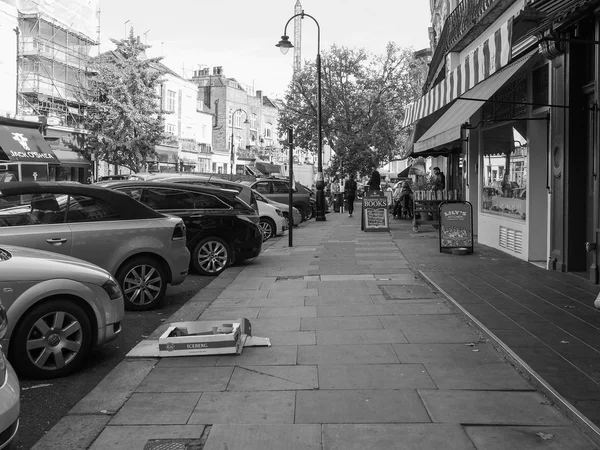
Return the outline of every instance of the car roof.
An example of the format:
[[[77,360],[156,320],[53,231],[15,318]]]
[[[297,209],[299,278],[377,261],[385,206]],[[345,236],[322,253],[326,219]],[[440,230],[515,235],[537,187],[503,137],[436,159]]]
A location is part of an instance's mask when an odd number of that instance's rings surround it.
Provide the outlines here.
[[[24,181],[20,182],[1,183],[0,188],[0,196],[9,196],[26,194],[47,193],[67,194],[76,195],[88,195],[99,199],[115,207],[122,216],[127,219],[159,218],[164,216],[143,204],[123,193],[105,188],[97,184],[93,185],[64,182],[40,182]]]
[[[162,181],[136,180],[114,180],[110,181],[97,183],[98,185],[110,188],[129,186],[157,187],[161,187],[182,190],[214,194],[215,195],[220,195],[237,196],[239,191],[232,189],[224,189],[212,186],[192,185]]]

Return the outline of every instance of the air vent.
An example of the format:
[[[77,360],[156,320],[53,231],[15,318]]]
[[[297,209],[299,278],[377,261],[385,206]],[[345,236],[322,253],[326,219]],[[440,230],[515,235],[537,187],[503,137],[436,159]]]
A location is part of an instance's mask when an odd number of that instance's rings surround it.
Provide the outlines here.
[[[512,252],[520,254],[522,253],[522,232],[517,230],[511,229],[500,225],[499,234],[499,243],[500,247],[504,248]]]

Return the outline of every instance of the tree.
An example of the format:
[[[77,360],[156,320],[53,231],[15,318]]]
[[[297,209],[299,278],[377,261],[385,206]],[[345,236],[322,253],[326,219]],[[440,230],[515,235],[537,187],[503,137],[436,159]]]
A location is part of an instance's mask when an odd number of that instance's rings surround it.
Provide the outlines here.
[[[358,173],[365,175],[396,157],[411,131],[401,127],[406,105],[419,96],[427,67],[424,61],[415,57],[412,49],[399,48],[393,43],[389,43],[384,54],[379,56],[371,54],[363,49],[351,49],[333,46],[322,57],[322,121],[324,141],[330,145],[334,153],[329,171],[331,175],[337,174]],[[316,71],[315,62],[306,62],[304,68],[292,79],[285,96],[285,107],[280,114],[279,129],[281,135],[288,128],[295,129],[295,145],[316,152],[318,148],[317,119]]]
[[[147,58],[145,52],[149,46],[142,44],[133,34],[133,29],[128,38],[120,40],[111,40],[116,46],[115,50],[104,53],[91,61],[93,99],[87,110],[84,127],[92,133],[88,138],[88,143],[98,158],[111,164],[124,166],[136,172],[144,168],[148,160],[156,154],[154,147],[165,138],[163,114],[160,103],[160,83],[165,72],[159,62],[163,58]]]

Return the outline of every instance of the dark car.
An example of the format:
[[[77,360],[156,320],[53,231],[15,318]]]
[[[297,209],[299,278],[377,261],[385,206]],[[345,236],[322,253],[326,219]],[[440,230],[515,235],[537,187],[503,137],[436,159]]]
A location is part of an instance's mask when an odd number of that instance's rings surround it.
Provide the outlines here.
[[[129,175],[121,174],[115,174],[117,175],[112,175],[102,176],[98,178],[98,182],[109,181],[123,180],[127,180],[129,177]]]
[[[161,213],[172,214],[183,219],[187,232],[187,246],[191,253],[191,263],[194,270],[203,275],[217,275],[231,264],[253,258],[259,255],[262,247],[262,234],[259,227],[259,217],[253,208],[240,199],[238,191],[178,183],[167,183],[146,180],[142,181],[130,180],[126,181],[101,183],[105,187],[122,192]]]
[[[289,204],[289,183],[287,179],[277,178],[261,178],[251,184],[251,188],[268,198],[281,203]],[[295,188],[292,194],[293,207],[295,207],[300,213],[303,219],[304,220],[312,215],[312,209],[310,199],[310,195],[306,191]]]
[[[152,173],[150,174],[139,174],[131,175],[129,180],[142,180],[154,182],[159,182],[180,183],[198,186],[204,186],[225,189],[232,189],[238,191],[238,197],[250,206],[258,213],[258,206],[256,198],[249,187],[243,184],[228,180],[223,179],[215,176],[197,175],[189,173]]]

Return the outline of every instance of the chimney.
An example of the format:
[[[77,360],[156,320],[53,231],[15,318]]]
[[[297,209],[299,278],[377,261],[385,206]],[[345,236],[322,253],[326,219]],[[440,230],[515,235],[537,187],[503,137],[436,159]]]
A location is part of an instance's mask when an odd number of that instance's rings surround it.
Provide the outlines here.
[[[221,75],[223,74],[223,70],[222,66],[216,66],[214,67],[213,68],[213,75]]]
[[[257,90],[256,93],[256,97],[260,99],[262,102],[262,90]]]

